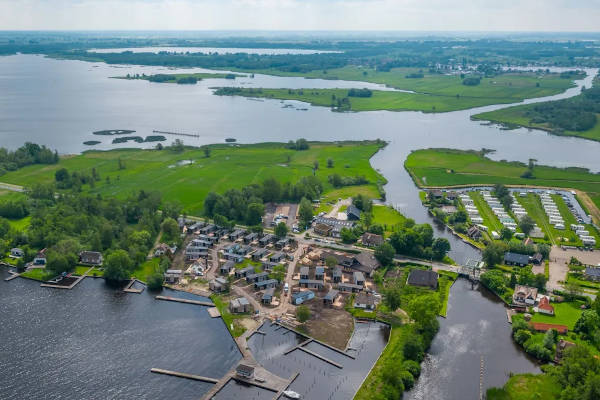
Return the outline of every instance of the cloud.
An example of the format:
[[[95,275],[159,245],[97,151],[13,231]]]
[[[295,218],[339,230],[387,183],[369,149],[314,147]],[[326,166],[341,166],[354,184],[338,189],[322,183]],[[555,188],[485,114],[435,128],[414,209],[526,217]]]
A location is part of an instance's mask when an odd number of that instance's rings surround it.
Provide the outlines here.
[[[95,30],[327,30],[476,31],[597,31],[600,18],[600,0],[452,0],[196,0],[0,0],[0,28],[8,30],[14,29]]]

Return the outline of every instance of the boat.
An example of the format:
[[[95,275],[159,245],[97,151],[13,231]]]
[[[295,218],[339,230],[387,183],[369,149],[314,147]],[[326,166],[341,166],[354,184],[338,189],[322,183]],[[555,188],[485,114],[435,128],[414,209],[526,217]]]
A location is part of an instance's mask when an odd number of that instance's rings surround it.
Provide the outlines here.
[[[282,393],[286,396],[285,397],[292,399],[300,399],[301,397],[301,395],[294,391],[288,390],[287,390]]]

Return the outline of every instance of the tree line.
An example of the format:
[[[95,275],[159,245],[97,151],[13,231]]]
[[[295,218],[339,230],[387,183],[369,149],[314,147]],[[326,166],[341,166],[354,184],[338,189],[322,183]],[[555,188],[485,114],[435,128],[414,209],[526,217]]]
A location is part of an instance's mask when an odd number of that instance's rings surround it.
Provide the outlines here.
[[[59,159],[58,153],[55,150],[54,152],[45,146],[29,142],[26,143],[13,152],[3,147],[0,148],[0,176],[9,171],[14,171],[28,165],[37,164],[54,164],[58,163]]]

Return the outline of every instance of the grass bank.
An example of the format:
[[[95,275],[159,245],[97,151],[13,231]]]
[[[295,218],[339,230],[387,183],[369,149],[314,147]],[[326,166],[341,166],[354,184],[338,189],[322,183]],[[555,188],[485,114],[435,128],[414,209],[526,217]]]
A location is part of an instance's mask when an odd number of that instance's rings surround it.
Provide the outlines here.
[[[562,389],[553,377],[547,374],[521,374],[510,377],[507,383],[501,388],[491,388],[487,390],[487,400],[535,400],[539,399],[552,400],[558,399],[561,393]]]

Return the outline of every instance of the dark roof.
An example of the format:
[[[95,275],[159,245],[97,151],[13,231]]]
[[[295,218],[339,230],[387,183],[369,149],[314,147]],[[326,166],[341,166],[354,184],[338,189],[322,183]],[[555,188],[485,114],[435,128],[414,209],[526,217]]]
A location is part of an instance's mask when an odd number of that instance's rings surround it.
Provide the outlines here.
[[[301,284],[315,284],[322,285],[325,283],[321,280],[305,279],[300,279],[299,282]]]
[[[274,279],[268,279],[270,280],[265,280],[258,282],[254,283],[254,284],[256,287],[267,286],[271,284],[278,284],[278,281]]]
[[[309,275],[309,268],[310,267],[304,266],[300,268],[300,275]]]
[[[339,291],[335,289],[331,289],[324,297],[324,299],[331,301],[335,301],[333,300],[338,296],[339,292]]]
[[[362,243],[365,244],[370,244],[379,245],[383,243],[384,242],[384,238],[380,235],[375,234],[368,232],[367,232],[362,235]]]
[[[361,211],[355,206],[352,204],[350,205],[349,205],[346,211],[346,213],[348,216],[349,217],[353,217],[357,219],[360,219],[361,215]]]
[[[359,304],[374,305],[375,303],[375,299],[373,295],[372,294],[362,293],[362,292],[357,295],[356,296],[355,300],[355,304]]]
[[[221,269],[230,269],[234,268],[235,264],[235,262],[231,260],[227,260],[221,267]]]
[[[262,300],[272,299],[272,298],[274,294],[274,288],[270,288],[266,290],[265,291],[262,297]]]
[[[355,281],[363,281],[364,283],[365,278],[362,272],[358,271],[355,271],[353,274]]]
[[[505,253],[504,258],[505,263],[507,262],[519,264],[529,264],[529,256],[527,255],[509,252]]]
[[[536,260],[540,262],[543,260],[543,256],[542,254],[538,252],[539,253],[535,253],[532,257],[532,259]]]
[[[98,252],[92,251],[81,251],[80,256],[81,260],[86,263],[101,263],[102,261],[102,254]]]
[[[592,276],[600,277],[600,267],[586,267],[585,271],[585,275]]]
[[[241,372],[246,374],[250,374],[254,373],[254,367],[243,364],[239,364],[236,369],[236,371]]]
[[[340,267],[336,267],[333,272],[333,276],[342,276],[342,269]]]
[[[438,275],[436,271],[415,269],[410,272],[407,283],[411,285],[420,286],[425,286],[436,287],[437,285]]]

